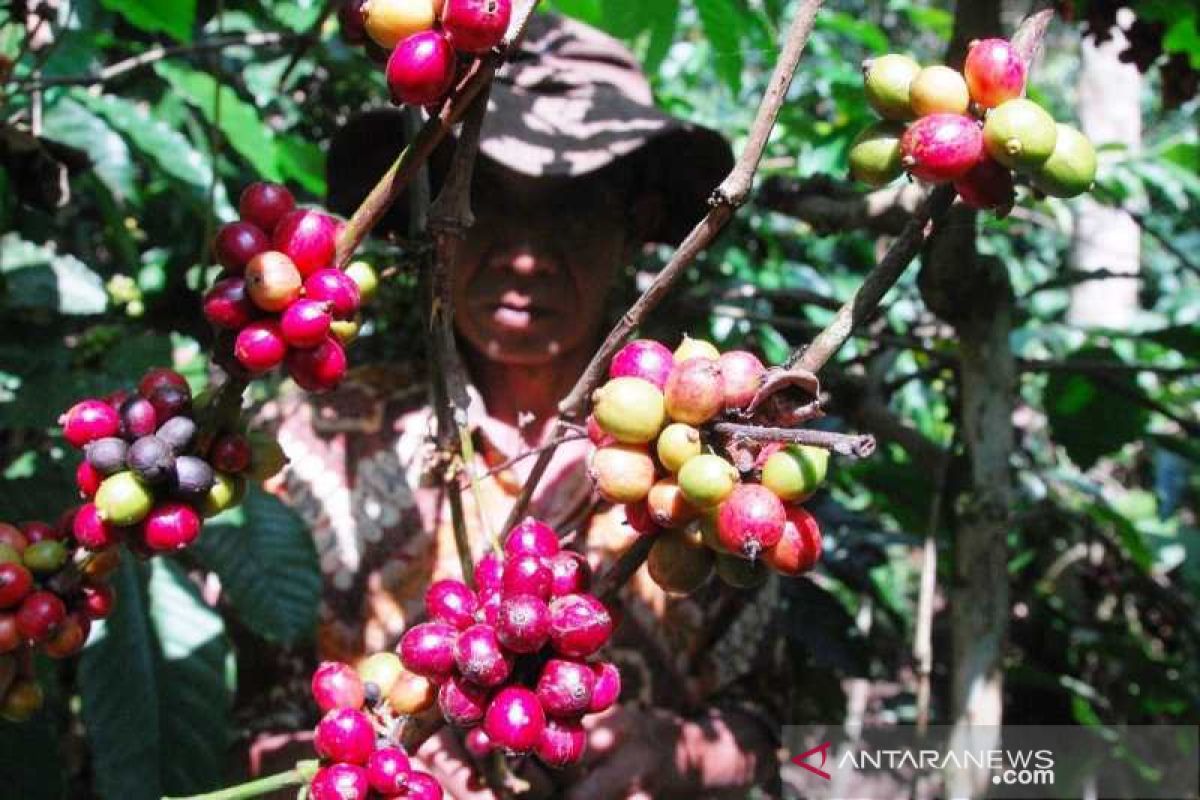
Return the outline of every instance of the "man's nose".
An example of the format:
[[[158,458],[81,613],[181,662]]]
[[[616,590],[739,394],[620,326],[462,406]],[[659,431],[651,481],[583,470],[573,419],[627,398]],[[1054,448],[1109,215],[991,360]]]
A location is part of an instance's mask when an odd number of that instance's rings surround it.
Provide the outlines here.
[[[528,246],[520,246],[508,250],[498,259],[494,266],[507,270],[520,277],[534,277],[540,275],[553,273],[557,268],[553,258],[536,248]]]

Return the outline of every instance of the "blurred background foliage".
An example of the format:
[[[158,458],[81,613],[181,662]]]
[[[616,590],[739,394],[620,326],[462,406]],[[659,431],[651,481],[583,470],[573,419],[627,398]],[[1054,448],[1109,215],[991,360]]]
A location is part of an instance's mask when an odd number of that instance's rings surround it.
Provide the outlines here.
[[[206,244],[246,182],[282,180],[310,203],[323,198],[325,146],[336,127],[355,111],[387,102],[380,69],[340,39],[320,0],[49,0],[32,12],[19,0],[0,5],[0,463],[0,519],[51,519],[73,501],[72,462],[54,420],[76,398],[130,384],[150,365],[174,364],[201,390],[209,380],[197,291],[212,275]],[[979,248],[1008,266],[1018,313],[1011,339],[1020,369],[1014,473],[1020,496],[1008,535],[1012,615],[1006,663],[1006,714],[1014,721],[1106,725],[1197,719],[1200,567],[1199,379],[1200,253],[1200,12],[1190,0],[1138,2],[1122,58],[1144,70],[1141,147],[1104,146],[1096,200],[1134,220],[1141,229],[1134,306],[1113,326],[1071,322],[1072,291],[1086,276],[1071,262],[1080,204],[1022,196],[1008,219],[982,218]],[[55,690],[38,722],[19,729],[0,722],[0,784],[22,796],[155,797],[224,785],[237,726],[231,710],[239,684],[223,607],[212,609],[198,576],[215,571],[242,625],[273,642],[304,642],[312,635],[319,581],[313,548],[296,516],[260,492],[242,509],[217,522],[190,558],[122,567],[119,612],[94,635],[81,662],[40,665]],[[923,538],[936,537],[943,585],[948,575],[955,507],[964,469],[935,470],[922,456],[945,449],[960,458],[956,341],[920,300],[914,268],[825,377],[837,400],[828,424],[864,427],[855,417],[866,402],[902,433],[865,464],[841,463],[818,509],[829,534],[828,558],[818,575],[791,588],[796,624],[785,633],[796,658],[797,680],[813,686],[811,719],[838,720],[846,713],[846,679],[870,681],[872,716],[908,722],[917,714],[912,650]],[[927,62],[942,61],[955,22],[952,2],[831,0],[823,10],[760,173],[759,191],[645,332],[670,341],[684,331],[755,348],[776,364],[818,330],[881,254],[887,231],[811,223],[787,211],[807,191],[843,198],[848,143],[873,118],[861,94],[860,61],[895,49]],[[747,131],[794,3],[787,0],[553,0],[548,6],[613,32],[643,59],[663,107],[740,140]],[[1030,92],[1062,121],[1077,117],[1081,43],[1110,37],[1120,3],[1063,0]],[[371,243],[371,257],[393,273],[373,319],[352,352],[353,361],[406,360],[422,375],[410,332],[419,316],[403,243]],[[945,719],[949,664],[945,606],[934,619],[933,721]],[[647,252],[613,302],[614,317],[667,252]],[[1003,11],[1011,29],[1032,4],[1009,1]]]

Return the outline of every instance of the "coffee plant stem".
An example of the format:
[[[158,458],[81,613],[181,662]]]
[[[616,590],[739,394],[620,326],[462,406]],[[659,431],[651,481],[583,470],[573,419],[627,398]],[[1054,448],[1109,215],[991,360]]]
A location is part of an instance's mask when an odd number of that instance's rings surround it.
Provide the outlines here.
[[[291,786],[300,786],[311,780],[317,769],[319,763],[313,759],[300,762],[291,770],[211,792],[183,797],[164,797],[163,800],[237,800],[256,797]]]
[[[800,444],[826,449],[843,456],[858,458],[869,457],[876,449],[876,437],[869,435],[850,434],[807,428],[788,428],[762,427],[737,423],[716,423],[715,428],[716,433],[758,441]]]
[[[580,420],[589,398],[604,378],[609,361],[633,332],[666,295],[699,255],[709,246],[745,199],[813,28],[822,0],[805,0],[797,10],[757,113],[745,148],[726,179],[717,187],[710,202],[712,207],[687,236],[664,268],[609,333],[572,389],[559,405],[560,420],[551,434],[551,438],[561,437],[567,430],[566,423]],[[557,448],[548,448],[540,454],[502,529],[509,530],[525,512]]]

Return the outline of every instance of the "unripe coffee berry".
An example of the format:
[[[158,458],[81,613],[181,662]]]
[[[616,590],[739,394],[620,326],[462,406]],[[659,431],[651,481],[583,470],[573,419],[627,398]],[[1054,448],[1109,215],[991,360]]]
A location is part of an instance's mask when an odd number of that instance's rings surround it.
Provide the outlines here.
[[[254,257],[246,267],[245,273],[247,293],[254,304],[265,311],[280,312],[287,308],[301,296],[302,284],[301,273],[291,258],[281,252],[269,250]]]
[[[933,65],[922,69],[914,78],[909,90],[911,108],[918,117],[922,117],[937,113],[964,114],[968,111],[971,99],[966,82],[961,73],[951,68],[941,65]]]
[[[721,505],[717,513],[717,532],[722,545],[731,553],[754,559],[766,549],[775,546],[781,538],[786,520],[785,508],[777,496],[768,489],[758,484],[740,484]]]
[[[594,413],[601,428],[620,442],[628,444],[643,444],[653,441],[662,429],[666,419],[666,407],[664,395],[655,385],[641,378],[619,377],[610,380],[593,394]]]
[[[889,54],[864,63],[864,85],[866,98],[873,109],[885,119],[900,121],[910,120],[914,116],[909,93],[912,82],[921,69],[918,63],[908,56],[897,54]]]
[[[1018,98],[1023,94],[1027,75],[1026,63],[1010,42],[996,38],[971,42],[964,66],[964,74],[972,99],[984,108],[993,108],[1009,100]]]
[[[382,47],[390,50],[394,48],[403,40],[421,31],[427,31],[433,28],[436,17],[435,3],[431,0],[367,0],[362,8],[365,30],[372,40]]]
[[[702,541],[680,530],[664,531],[654,542],[647,559],[647,569],[652,580],[665,592],[682,595],[690,594],[700,588],[711,576],[714,565],[714,554]]]
[[[589,473],[602,497],[612,503],[635,503],[645,499],[656,480],[656,467],[644,445],[626,445],[618,444],[599,448],[592,454],[589,464]]]
[[[712,419],[724,407],[724,392],[718,360],[695,358],[676,364],[669,377],[664,391],[666,412],[673,420],[698,426]]]
[[[902,154],[900,143],[906,127],[901,123],[892,121],[881,121],[873,124],[861,132],[852,143],[848,155],[850,174],[853,179],[877,188],[887,185],[903,173]]]

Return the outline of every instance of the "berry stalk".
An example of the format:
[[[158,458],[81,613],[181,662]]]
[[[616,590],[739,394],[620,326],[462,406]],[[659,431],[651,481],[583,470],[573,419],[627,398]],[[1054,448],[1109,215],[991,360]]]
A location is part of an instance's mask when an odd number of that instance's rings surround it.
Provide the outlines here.
[[[291,770],[211,792],[183,797],[164,797],[163,800],[239,800],[261,796],[277,790],[293,786],[300,786],[310,782],[318,767],[318,763],[315,759],[297,762],[296,767]]]

